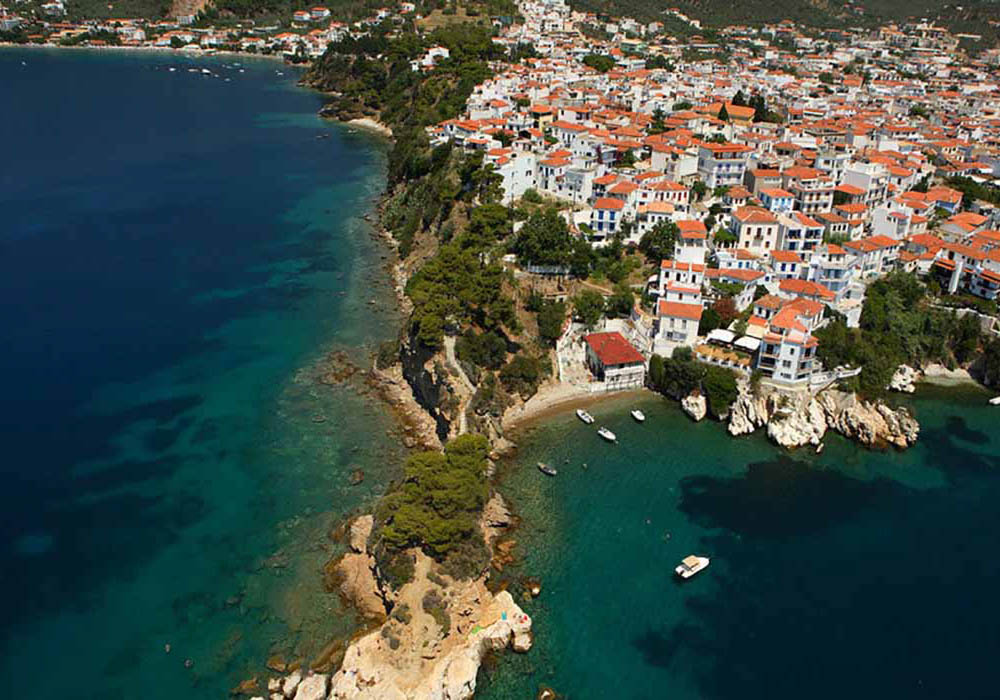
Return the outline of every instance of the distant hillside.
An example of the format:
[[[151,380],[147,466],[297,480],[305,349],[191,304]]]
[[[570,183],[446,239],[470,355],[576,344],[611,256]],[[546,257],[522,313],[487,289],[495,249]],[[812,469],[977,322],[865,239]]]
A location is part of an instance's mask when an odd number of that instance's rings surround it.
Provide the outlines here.
[[[690,17],[700,20],[705,27],[719,27],[734,24],[758,24],[776,22],[786,19],[814,27],[851,26],[892,20],[901,21],[911,18],[936,18],[940,23],[957,31],[974,32],[988,22],[1000,20],[1000,3],[988,0],[968,0],[964,2],[943,3],[938,0],[745,0],[738,2],[727,0],[569,0],[574,9],[598,13],[611,13],[617,16],[627,16],[646,21],[662,20],[665,8],[676,8]]]

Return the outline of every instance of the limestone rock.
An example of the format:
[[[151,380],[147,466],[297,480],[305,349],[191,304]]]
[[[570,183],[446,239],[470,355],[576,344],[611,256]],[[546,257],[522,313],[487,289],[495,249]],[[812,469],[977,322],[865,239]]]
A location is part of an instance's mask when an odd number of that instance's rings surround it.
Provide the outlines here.
[[[374,525],[374,517],[370,514],[366,514],[355,519],[351,525],[350,530],[350,546],[353,551],[357,553],[363,553],[367,551],[367,543]]]
[[[748,380],[741,378],[738,381],[738,397],[730,409],[729,422],[727,428],[730,435],[736,436],[753,433],[757,428],[767,424],[769,416],[768,403],[767,398],[754,396]]]
[[[780,446],[787,448],[799,447],[807,444],[819,445],[827,429],[827,423],[823,409],[816,400],[812,399],[803,406],[787,412],[780,412],[773,416],[767,426],[768,437]]]
[[[681,404],[682,409],[693,419],[697,422],[703,419],[707,412],[707,402],[704,396],[700,394],[692,394],[682,399]]]
[[[919,371],[907,365],[903,364],[898,367],[892,377],[889,384],[889,389],[895,391],[906,393],[913,393],[915,390],[915,383],[919,377]]]
[[[294,700],[326,700],[328,688],[329,680],[328,676],[324,674],[315,674],[307,677],[299,684]]]
[[[374,560],[370,555],[348,552],[336,564],[336,571],[339,582],[339,591],[363,616],[371,618],[379,618],[385,616],[385,605],[379,593],[379,587],[374,572]]]
[[[893,409],[881,403],[875,404],[861,400],[855,395],[828,389],[817,398],[830,426],[845,436],[857,440],[868,447],[879,447],[891,445],[902,449],[912,445],[919,435],[919,424],[906,408]]]
[[[297,689],[302,679],[302,674],[300,670],[295,670],[285,678],[282,688],[282,692],[286,698],[290,698],[294,697]]]

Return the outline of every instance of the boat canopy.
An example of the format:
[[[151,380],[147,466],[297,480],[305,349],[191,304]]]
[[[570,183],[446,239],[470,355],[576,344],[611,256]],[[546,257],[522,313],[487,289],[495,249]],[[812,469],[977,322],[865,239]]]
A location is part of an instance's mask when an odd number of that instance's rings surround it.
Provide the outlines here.
[[[699,560],[697,556],[693,555],[689,555],[682,560],[683,565],[689,568],[694,568],[699,564]]]

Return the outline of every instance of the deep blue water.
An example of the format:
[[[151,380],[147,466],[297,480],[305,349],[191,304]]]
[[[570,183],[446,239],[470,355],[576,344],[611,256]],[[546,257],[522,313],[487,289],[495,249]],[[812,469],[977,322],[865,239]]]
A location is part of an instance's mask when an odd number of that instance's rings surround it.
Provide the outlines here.
[[[318,568],[331,545],[325,531],[338,514],[364,503],[394,467],[386,417],[354,392],[317,384],[315,364],[329,348],[346,348],[359,359],[397,327],[389,305],[367,303],[391,298],[378,247],[361,219],[384,184],[385,147],[376,138],[318,120],[319,96],[295,86],[296,72],[275,62],[102,52],[0,49],[0,212],[0,363],[4,379],[0,399],[0,476],[0,672],[12,697],[217,697],[274,651],[306,656],[349,621],[321,588]],[[346,474],[360,466],[369,474],[364,485],[351,489]]]
[[[994,554],[1000,531],[1000,415],[980,389],[928,389],[909,402],[923,426],[919,443],[905,452],[864,450],[833,434],[821,456],[802,450],[788,454],[759,436],[731,439],[717,423],[692,423],[671,401],[643,399],[646,423],[638,426],[627,415],[635,399],[599,404],[590,411],[619,435],[620,446],[608,446],[570,413],[522,435],[519,456],[509,467],[502,486],[524,523],[517,532],[519,564],[502,572],[518,592],[523,576],[541,577],[542,596],[522,603],[534,620],[535,646],[528,655],[503,657],[481,674],[481,698],[531,697],[544,684],[571,698],[783,699],[808,698],[997,698],[995,662],[1000,650],[1000,562]],[[683,585],[672,576],[673,566],[690,552],[711,556],[711,567]],[[543,478],[533,466],[540,459],[560,465],[557,479]]]

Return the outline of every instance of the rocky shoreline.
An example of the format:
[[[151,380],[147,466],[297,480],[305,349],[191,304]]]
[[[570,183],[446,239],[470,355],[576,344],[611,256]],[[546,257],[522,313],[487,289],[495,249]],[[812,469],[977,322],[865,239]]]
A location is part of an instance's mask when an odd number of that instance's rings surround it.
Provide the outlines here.
[[[349,551],[326,566],[327,588],[334,588],[373,625],[349,644],[338,670],[331,674],[296,669],[271,677],[267,683],[269,700],[413,700],[429,698],[440,700],[464,700],[474,695],[479,667],[486,654],[510,648],[518,652],[528,651],[532,646],[531,619],[504,589],[494,595],[486,586],[488,571],[473,579],[458,580],[446,575],[432,559],[417,548],[406,553],[414,562],[414,578],[396,591],[387,583],[369,546],[375,518],[363,514],[350,523]],[[484,510],[481,523],[489,547],[511,523],[511,518],[500,494],[494,494]],[[257,690],[256,679],[238,692]]]
[[[904,449],[915,443],[919,435],[919,424],[907,408],[893,408],[884,403],[864,401],[855,394],[828,388],[814,395],[810,392],[792,393],[767,388],[753,389],[747,379],[738,381],[738,398],[731,406],[727,422],[727,432],[733,436],[748,435],[764,427],[770,440],[783,448],[790,449],[806,446],[821,448],[827,430],[832,430],[869,448],[883,448],[889,446]],[[704,397],[692,394],[681,401],[682,408],[695,420],[701,420],[706,414]]]

